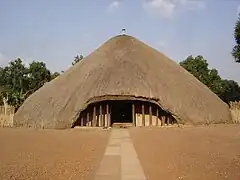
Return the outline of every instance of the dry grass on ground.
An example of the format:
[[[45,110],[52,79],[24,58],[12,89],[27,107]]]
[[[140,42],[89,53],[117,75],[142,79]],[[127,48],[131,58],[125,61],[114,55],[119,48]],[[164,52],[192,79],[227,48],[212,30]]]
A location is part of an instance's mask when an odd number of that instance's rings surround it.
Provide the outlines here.
[[[157,180],[161,179],[170,180],[221,180],[225,179],[232,180],[240,180],[240,125],[215,125],[217,126],[200,127],[172,128],[156,128],[150,129],[138,128],[130,130],[133,141],[146,175],[151,180]]]
[[[81,179],[88,180],[93,178],[100,162],[106,146],[108,134],[108,132],[94,130],[90,131],[77,129],[67,130],[40,130],[40,131],[28,129],[0,129],[0,178],[5,180],[12,179],[24,180],[29,179],[48,180],[46,179],[52,180]]]

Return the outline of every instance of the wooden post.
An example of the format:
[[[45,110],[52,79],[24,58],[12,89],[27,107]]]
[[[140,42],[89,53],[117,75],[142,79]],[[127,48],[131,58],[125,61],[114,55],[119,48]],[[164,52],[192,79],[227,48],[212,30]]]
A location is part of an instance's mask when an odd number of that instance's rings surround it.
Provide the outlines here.
[[[172,115],[170,115],[171,124],[174,125],[174,119]]]
[[[156,126],[158,126],[159,113],[159,108],[157,107],[156,111],[156,115],[157,119],[156,120]]]
[[[111,117],[111,106],[109,104],[109,111],[108,118],[110,126],[112,125],[111,122],[112,124]]]
[[[163,116],[164,114],[162,110],[161,111],[160,115],[161,117],[161,126],[165,126],[165,116]]]
[[[167,126],[169,126],[169,120],[170,122],[169,114],[166,114],[167,122]]]
[[[133,102],[132,105],[132,120],[133,126],[136,126],[135,111],[135,106]]]
[[[100,103],[100,109],[99,113],[100,121],[101,126],[104,127],[104,125],[102,115],[102,105]]]
[[[142,106],[142,126],[145,126],[145,108],[143,103]]]
[[[149,104],[149,126],[152,126],[152,106],[153,105]]]
[[[102,120],[104,127],[107,127],[106,121],[105,118],[106,118],[105,114],[102,114]]]
[[[87,123],[89,123],[90,117],[90,113],[88,111],[87,113]]]
[[[166,120],[166,118],[165,113],[162,117],[162,126],[165,126]]]
[[[83,113],[81,116],[81,122],[80,126],[84,126],[84,125],[83,122],[84,124],[83,119]]]
[[[93,121],[92,126],[96,127],[97,123],[96,122],[96,106],[94,104],[93,111]]]
[[[109,105],[107,103],[106,107],[107,121],[107,127],[110,127],[109,116]]]

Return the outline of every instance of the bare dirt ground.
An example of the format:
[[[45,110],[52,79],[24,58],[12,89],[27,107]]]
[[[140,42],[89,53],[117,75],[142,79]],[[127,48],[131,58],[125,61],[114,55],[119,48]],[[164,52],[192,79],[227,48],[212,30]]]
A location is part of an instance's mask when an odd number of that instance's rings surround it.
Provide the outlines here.
[[[99,165],[105,149],[108,138],[108,132],[100,130],[82,130],[78,129],[66,130],[42,130],[20,129],[0,129],[0,179],[6,180],[10,179],[15,180],[37,179],[38,180],[44,179],[45,180],[49,179],[53,180],[80,179],[88,180],[93,179],[96,171]]]
[[[172,128],[134,128],[130,130],[134,145],[139,157],[145,173],[149,180],[158,180],[162,179],[167,180],[221,180],[225,179],[232,180],[240,180],[240,125],[215,125],[217,126],[200,127]]]

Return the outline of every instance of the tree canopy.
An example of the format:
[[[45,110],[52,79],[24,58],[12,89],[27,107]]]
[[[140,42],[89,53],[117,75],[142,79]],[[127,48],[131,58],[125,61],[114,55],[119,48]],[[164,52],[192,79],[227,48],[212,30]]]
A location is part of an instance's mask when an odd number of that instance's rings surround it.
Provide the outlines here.
[[[234,33],[234,37],[236,44],[233,48],[232,52],[232,56],[233,56],[236,62],[240,63],[240,15],[239,13],[238,19],[235,25]]]
[[[222,79],[219,75],[217,70],[215,69],[210,69],[208,66],[207,60],[202,57],[204,56],[198,56],[194,57],[192,56],[188,56],[184,61],[180,62],[180,65],[193,75],[200,81],[204,84],[217,95],[224,101],[228,103],[230,101],[240,100],[240,88],[237,82],[236,82],[232,80],[228,80]]]
[[[17,109],[18,109],[25,99],[37,90],[42,87],[45,83],[50,81],[54,79],[60,75],[60,73],[59,72],[55,72],[51,73],[44,62],[36,61],[29,63],[27,67],[20,58],[15,59],[17,60],[11,61],[10,61],[8,65],[4,67],[0,67],[0,105],[4,104],[3,103],[3,98],[6,98],[8,104],[13,106]],[[77,55],[72,63],[72,65],[74,65],[83,59],[83,55]],[[62,74],[65,71],[61,71]]]
[[[45,84],[59,75],[60,74],[56,72],[52,74],[47,68],[45,63],[41,62],[34,61],[27,67],[19,57],[15,60],[10,62],[7,66],[3,67],[0,68],[0,104],[4,103],[3,102],[3,98],[4,96],[7,100],[8,104],[12,105],[13,106],[17,109],[23,102],[26,98]]]

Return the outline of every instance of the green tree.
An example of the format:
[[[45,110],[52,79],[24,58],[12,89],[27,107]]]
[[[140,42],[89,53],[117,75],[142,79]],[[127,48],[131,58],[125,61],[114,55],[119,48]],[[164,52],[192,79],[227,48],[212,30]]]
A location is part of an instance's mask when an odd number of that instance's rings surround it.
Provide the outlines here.
[[[34,92],[35,91],[44,85],[45,83],[50,81],[52,77],[51,78],[51,74],[50,70],[48,70],[45,63],[43,62],[39,62],[33,61],[33,62],[29,64],[28,73],[27,75],[29,83],[29,87],[28,87],[30,91]]]
[[[236,21],[234,32],[234,36],[236,44],[233,48],[232,52],[232,56],[233,56],[236,62],[240,63],[240,14],[239,14],[237,22]]]
[[[72,63],[73,66],[79,62],[83,59],[83,56],[81,55],[76,55],[78,56],[74,57],[74,61]]]
[[[3,68],[1,68],[1,90],[1,102],[3,97],[4,97],[8,99],[8,104],[15,106],[17,109],[23,101],[25,94],[25,93],[28,89],[28,84],[27,69],[20,58],[10,62],[9,65]]]
[[[3,99],[7,91],[6,85],[5,82],[4,70],[1,66],[0,69],[0,105],[3,105]]]
[[[10,90],[15,91],[23,92],[27,90],[28,86],[27,69],[20,58],[19,58],[14,61],[11,61],[8,66],[5,67],[3,71],[3,77],[5,85],[8,86],[8,89],[12,89]]]
[[[195,58],[192,56],[188,56],[185,61],[180,62],[180,65],[192,74],[200,81],[207,86],[215,93],[218,95],[220,95],[222,91],[222,82],[221,78],[218,74],[218,71],[215,69],[209,69],[207,61],[201,56],[196,56]]]
[[[50,81],[59,75],[60,74],[56,72],[52,74],[51,74],[50,70],[48,70],[45,63],[41,62],[34,61],[30,63],[28,68],[25,66],[20,58],[10,62],[7,66],[3,67],[0,68],[0,103],[2,103],[3,97],[7,98],[8,100],[8,104],[12,105],[13,106],[17,109],[23,102],[26,98],[45,84],[45,83]]]
[[[51,80],[52,80],[59,76],[61,74],[58,72],[53,72],[55,73],[51,74]]]
[[[0,86],[0,105],[3,105],[3,100],[4,96],[3,91],[4,91],[2,86]]]
[[[232,101],[240,99],[240,88],[236,82],[232,80],[223,80],[219,75],[217,70],[215,69],[209,69],[207,61],[201,56],[196,56],[195,58],[192,56],[188,56],[185,61],[180,62],[180,65],[193,75],[200,81],[204,84],[217,95],[223,100],[228,103],[230,101]]]
[[[4,70],[1,66],[0,69],[0,89],[3,84],[4,86],[4,81],[5,83],[4,78]]]
[[[225,91],[221,94],[220,98],[224,101],[226,102],[235,101],[240,101],[240,88],[237,82],[236,82],[232,80],[223,80],[224,88]]]

